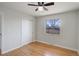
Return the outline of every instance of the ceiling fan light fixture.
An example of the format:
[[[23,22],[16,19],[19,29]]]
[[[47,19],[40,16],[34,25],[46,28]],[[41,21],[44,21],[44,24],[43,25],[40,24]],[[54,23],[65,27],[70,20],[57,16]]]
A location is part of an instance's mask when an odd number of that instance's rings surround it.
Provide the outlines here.
[[[39,8],[38,6],[38,11],[44,11],[44,7],[40,6]]]

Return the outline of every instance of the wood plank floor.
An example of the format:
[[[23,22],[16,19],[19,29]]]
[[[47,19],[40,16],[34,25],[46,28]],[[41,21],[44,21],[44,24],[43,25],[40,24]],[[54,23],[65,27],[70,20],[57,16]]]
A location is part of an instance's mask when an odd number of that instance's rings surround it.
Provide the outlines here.
[[[1,48],[0,50],[0,56],[1,54]]]
[[[20,48],[13,51],[7,53],[1,56],[77,56],[77,52],[75,51],[70,50],[62,48],[55,46],[48,45],[40,42],[33,42]]]

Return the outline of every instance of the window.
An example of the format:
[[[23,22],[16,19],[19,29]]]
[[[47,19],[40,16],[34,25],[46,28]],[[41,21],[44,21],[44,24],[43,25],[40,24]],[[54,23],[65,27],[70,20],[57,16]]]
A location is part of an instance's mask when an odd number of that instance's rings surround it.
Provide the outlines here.
[[[59,19],[49,19],[48,21],[47,19],[46,26],[46,33],[51,34],[60,34],[60,30],[61,20]]]

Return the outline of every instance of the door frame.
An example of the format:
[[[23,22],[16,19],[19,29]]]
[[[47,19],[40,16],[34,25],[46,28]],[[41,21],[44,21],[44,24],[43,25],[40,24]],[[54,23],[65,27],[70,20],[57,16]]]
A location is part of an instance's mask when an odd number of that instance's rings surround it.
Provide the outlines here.
[[[23,23],[22,25],[23,21],[24,18],[22,16],[21,28],[21,46],[31,43],[33,40],[33,21],[29,19],[26,19],[26,20],[31,22],[32,24],[32,41],[30,41],[27,43],[23,44],[22,39],[23,39],[22,36],[23,32],[22,34],[22,27]]]

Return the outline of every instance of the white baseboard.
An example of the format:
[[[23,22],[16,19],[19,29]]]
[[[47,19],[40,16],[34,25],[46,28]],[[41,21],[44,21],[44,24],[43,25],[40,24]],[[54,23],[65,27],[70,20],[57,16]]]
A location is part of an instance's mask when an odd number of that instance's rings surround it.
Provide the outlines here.
[[[18,46],[18,47],[13,48],[6,51],[3,51],[2,49],[1,54],[4,54],[14,50],[20,48],[22,46]]]
[[[67,49],[74,51],[79,51],[76,49],[66,47],[56,44],[51,44],[47,42],[37,40],[37,42],[41,42],[46,44],[56,46]]]
[[[34,41],[30,41],[22,44],[22,42],[20,46],[21,46],[21,47],[25,45],[27,45],[32,42]]]
[[[6,51],[1,51],[1,54],[4,54],[14,50],[22,47],[23,46],[28,44],[32,42],[32,41],[25,43],[20,45],[20,46],[10,49]]]
[[[34,41],[45,43],[45,44],[52,45],[60,47],[67,49],[74,51],[77,51],[79,55],[79,53],[78,50],[66,47],[59,45],[55,44],[51,44],[47,42],[36,40]],[[19,46],[15,48],[9,49],[11,50],[3,51],[2,52],[1,54],[4,54],[14,50],[19,48],[32,42],[35,42],[33,41],[31,41],[30,42],[22,44]]]

